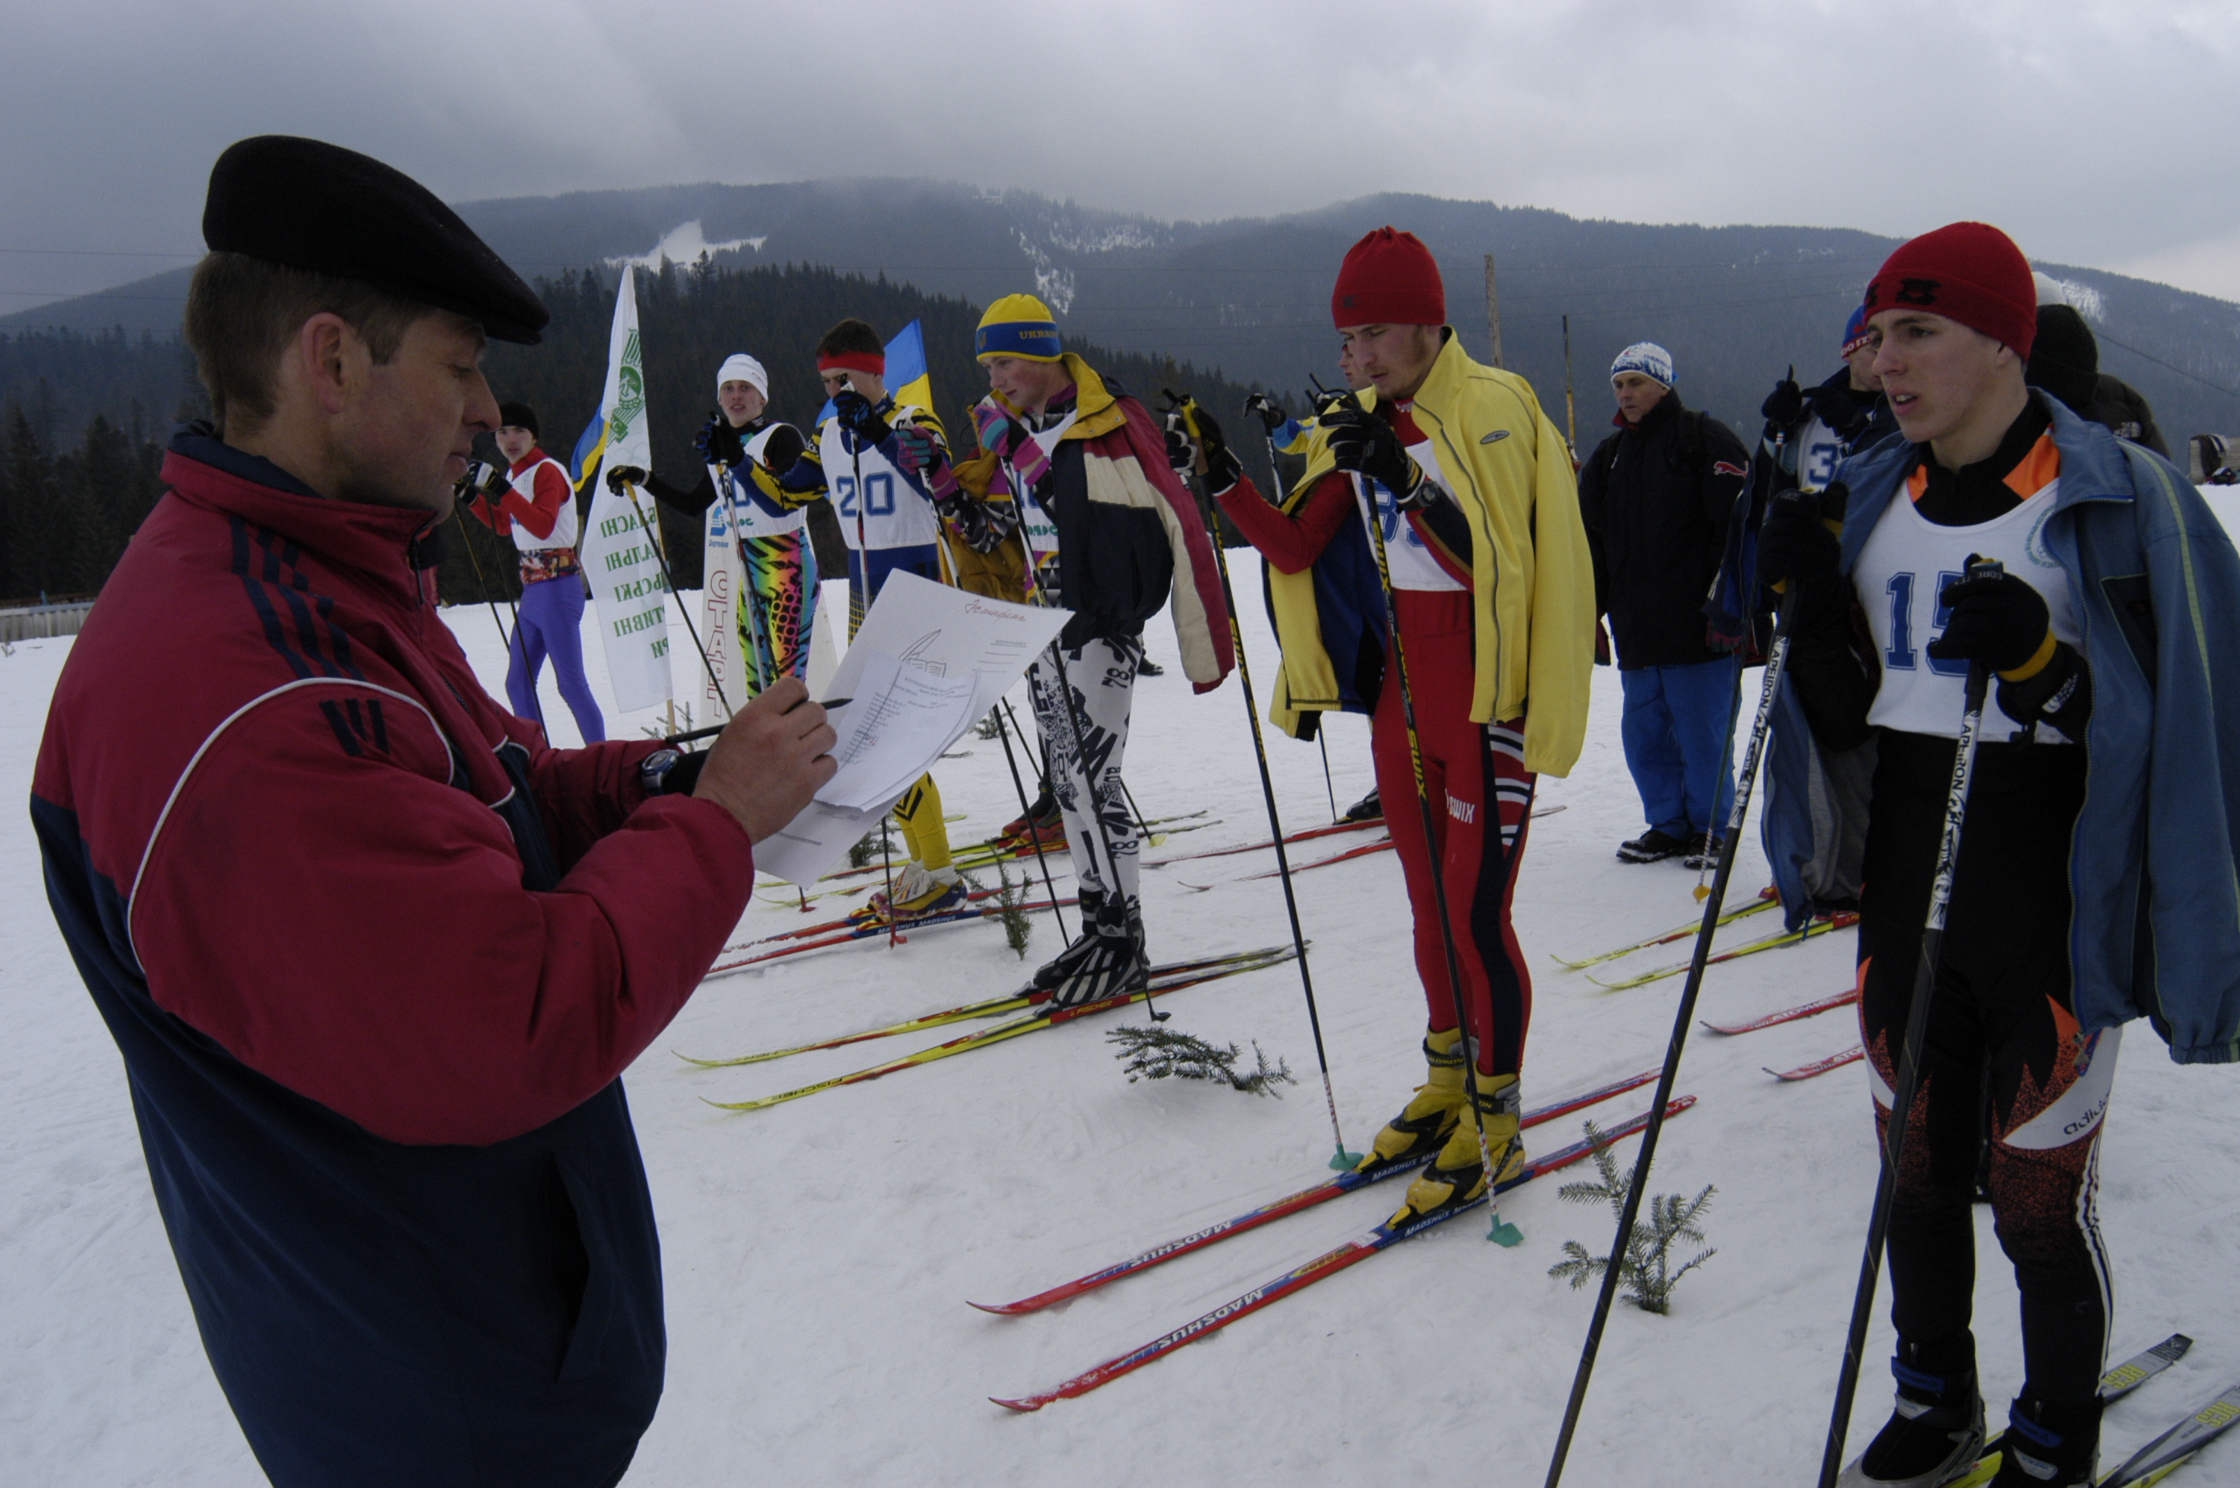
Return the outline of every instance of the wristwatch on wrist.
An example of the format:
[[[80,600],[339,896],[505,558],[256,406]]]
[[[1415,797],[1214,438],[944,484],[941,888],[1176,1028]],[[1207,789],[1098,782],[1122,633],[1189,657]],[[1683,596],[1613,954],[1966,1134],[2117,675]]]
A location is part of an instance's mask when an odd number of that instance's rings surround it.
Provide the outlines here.
[[[677,749],[664,747],[644,757],[638,766],[641,785],[648,796],[664,795],[666,778],[684,757]]]

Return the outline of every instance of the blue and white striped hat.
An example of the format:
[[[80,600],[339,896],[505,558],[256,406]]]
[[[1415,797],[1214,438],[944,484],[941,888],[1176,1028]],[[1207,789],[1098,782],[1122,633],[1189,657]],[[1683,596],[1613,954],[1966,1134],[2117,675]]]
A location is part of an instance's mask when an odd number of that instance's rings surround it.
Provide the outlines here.
[[[1612,363],[1610,374],[1613,381],[1622,374],[1632,372],[1643,374],[1669,389],[1676,383],[1671,355],[1662,346],[1645,341],[1632,344],[1623,350]]]

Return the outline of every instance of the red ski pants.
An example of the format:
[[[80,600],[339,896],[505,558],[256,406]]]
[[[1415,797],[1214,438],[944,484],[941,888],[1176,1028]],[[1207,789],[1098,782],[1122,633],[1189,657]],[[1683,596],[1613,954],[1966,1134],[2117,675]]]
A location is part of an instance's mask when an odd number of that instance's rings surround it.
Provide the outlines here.
[[[1483,1075],[1519,1074],[1531,1009],[1530,978],[1510,919],[1515,877],[1525,844],[1535,777],[1523,767],[1523,717],[1490,725],[1469,720],[1474,677],[1472,597],[1460,591],[1397,590],[1396,603],[1434,832],[1427,842],[1410,755],[1399,674],[1390,650],[1372,724],[1372,756],[1388,829],[1396,845],[1413,913],[1415,961],[1427,1002],[1429,1030],[1453,1029],[1455,1014],[1433,883],[1434,864],[1444,883],[1471,1037]]]

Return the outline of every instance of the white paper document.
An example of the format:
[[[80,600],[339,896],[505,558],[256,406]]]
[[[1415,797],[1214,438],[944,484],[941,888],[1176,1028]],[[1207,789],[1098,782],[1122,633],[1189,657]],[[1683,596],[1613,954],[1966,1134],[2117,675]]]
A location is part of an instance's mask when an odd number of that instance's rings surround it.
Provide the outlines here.
[[[990,599],[897,572],[888,578],[832,679],[826,695],[849,700],[828,713],[839,739],[831,753],[841,767],[807,809],[755,847],[756,868],[788,882],[807,884],[831,869],[922,774],[998,701],[1071,617],[1069,611]]]

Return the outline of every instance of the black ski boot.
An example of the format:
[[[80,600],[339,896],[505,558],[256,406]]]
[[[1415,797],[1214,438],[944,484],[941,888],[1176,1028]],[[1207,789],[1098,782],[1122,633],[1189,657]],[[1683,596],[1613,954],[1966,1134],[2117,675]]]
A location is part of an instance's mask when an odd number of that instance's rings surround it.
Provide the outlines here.
[[[1095,891],[1083,890],[1078,898],[1084,932],[1049,962],[1037,969],[1029,983],[1034,989],[1046,991],[1056,987],[1066,980],[1081,961],[1095,952],[1098,938],[1093,929],[1103,909],[1103,896]]]
[[[2062,1406],[2046,1401],[2027,1389],[2010,1407],[2009,1430],[2003,1445],[2002,1462],[1990,1488],[2076,1488],[2094,1483],[2097,1466],[2101,1402],[2096,1398],[2084,1407]]]
[[[1901,1338],[1891,1368],[1898,1381],[1894,1414],[1859,1458],[1846,1469],[1838,1488],[1938,1488],[1966,1474],[1980,1457],[1986,1436],[1984,1411],[1975,1376],[1972,1335],[1929,1346]]]
[[[1621,843],[1615,855],[1622,861],[1632,863],[1646,863],[1660,861],[1684,854],[1690,845],[1687,839],[1671,835],[1658,828],[1651,828],[1638,837]]]
[[[1379,789],[1373,788],[1368,794],[1345,810],[1344,821],[1359,822],[1381,819],[1384,815]]]
[[[1051,1003],[1058,1008],[1071,1008],[1146,989],[1151,977],[1141,921],[1133,921],[1118,935],[1092,929],[1066,954],[1082,951],[1051,990]]]

